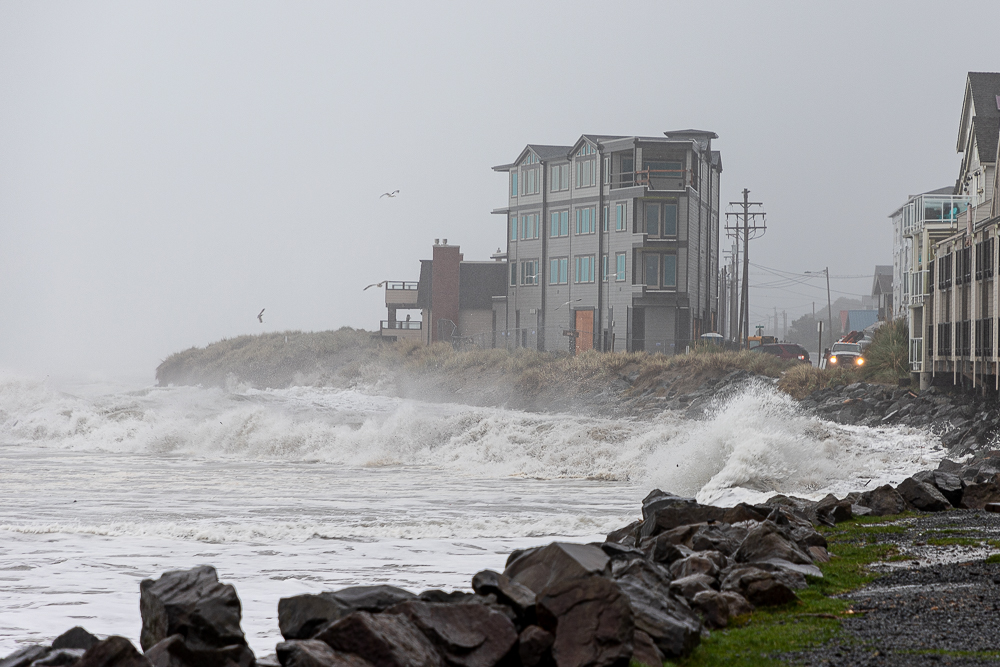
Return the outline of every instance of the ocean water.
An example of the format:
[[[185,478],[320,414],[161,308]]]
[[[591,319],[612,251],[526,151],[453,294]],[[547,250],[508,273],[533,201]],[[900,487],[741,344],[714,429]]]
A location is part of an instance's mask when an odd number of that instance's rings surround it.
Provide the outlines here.
[[[402,400],[361,391],[307,388],[277,390],[132,387],[106,383],[57,383],[0,373],[0,657],[26,642],[49,640],[76,624],[98,634],[120,634],[139,641],[138,584],[167,570],[213,564],[224,582],[235,584],[244,608],[243,627],[255,652],[270,653],[278,640],[276,612],[278,598],[360,584],[387,583],[411,589],[468,589],[473,574],[485,568],[502,570],[510,550],[560,540],[591,542],[639,517],[641,498],[656,487],[722,505],[761,500],[778,493],[815,498],[901,480],[914,471],[934,464],[943,455],[935,437],[914,429],[845,427],[818,420],[765,383],[752,383],[719,398],[706,420],[692,421],[667,412],[651,420],[606,419],[569,414],[544,414]]]

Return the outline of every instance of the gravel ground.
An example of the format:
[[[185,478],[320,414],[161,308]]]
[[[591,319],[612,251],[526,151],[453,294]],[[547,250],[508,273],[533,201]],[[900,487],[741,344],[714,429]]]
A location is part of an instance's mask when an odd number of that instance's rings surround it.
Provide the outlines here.
[[[861,616],[842,620],[844,634],[835,641],[812,651],[781,656],[792,665],[858,666],[1000,665],[1000,564],[985,564],[986,555],[1000,551],[994,546],[936,545],[928,541],[954,538],[995,539],[1000,535],[1000,516],[983,512],[955,511],[900,521],[908,529],[905,533],[883,536],[885,541],[896,543],[909,560],[886,563],[879,568],[888,573],[867,587],[844,596]]]

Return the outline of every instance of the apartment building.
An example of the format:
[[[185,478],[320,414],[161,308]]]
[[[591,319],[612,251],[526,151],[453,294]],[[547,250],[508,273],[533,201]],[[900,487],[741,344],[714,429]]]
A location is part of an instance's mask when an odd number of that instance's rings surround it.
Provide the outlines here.
[[[513,161],[493,168],[508,175],[507,204],[492,211],[504,217],[507,230],[507,295],[494,299],[499,344],[543,350],[641,350],[671,354],[683,352],[700,334],[715,331],[718,322],[719,229],[719,185],[722,166],[720,153],[711,149],[714,132],[695,130],[666,131],[662,137],[583,135],[571,146],[528,144]]]

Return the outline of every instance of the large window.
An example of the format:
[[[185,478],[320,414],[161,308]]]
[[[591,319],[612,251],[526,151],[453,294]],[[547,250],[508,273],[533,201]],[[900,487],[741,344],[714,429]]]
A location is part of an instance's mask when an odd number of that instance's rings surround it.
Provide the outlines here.
[[[560,165],[553,165],[550,170],[550,190],[553,192],[565,190],[569,189],[570,164],[562,164]]]
[[[609,232],[609,205],[605,204],[603,207],[602,224],[602,232]]]
[[[550,237],[568,236],[569,232],[569,228],[568,224],[569,218],[569,210],[551,212],[550,217]]]
[[[596,160],[592,159],[578,159],[576,162],[576,188],[590,187],[596,185]]]
[[[677,204],[669,202],[654,202],[646,201],[645,206],[645,231],[648,236],[660,238],[677,237]]]
[[[644,264],[645,284],[648,288],[657,289],[672,289],[677,287],[677,257],[675,253],[660,254],[656,253],[647,253],[643,255]]]
[[[539,238],[539,214],[534,213],[532,214],[528,214],[521,217],[521,230],[520,239],[535,239]]]
[[[549,284],[566,284],[568,281],[568,258],[554,258],[550,260]]]
[[[627,223],[627,204],[623,203],[615,204],[616,218],[616,231],[625,231]]]
[[[522,195],[539,194],[541,185],[540,167],[534,167],[523,170],[522,178],[523,180],[521,192]]]
[[[521,268],[521,285],[538,285],[538,260],[526,260],[520,262]]]
[[[593,255],[579,256],[575,257],[575,267],[574,282],[579,283],[589,283],[594,282],[594,268],[595,259]]]
[[[510,173],[510,196],[514,197],[518,196],[518,173],[517,169],[513,169]]]
[[[594,234],[596,225],[596,207],[585,207],[576,209],[575,213],[576,219],[575,232],[577,235],[586,234]]]
[[[602,282],[607,282],[609,279],[609,254],[603,254],[601,260],[601,276]]]
[[[626,280],[626,253],[616,253],[615,259],[616,263],[616,275],[615,280],[619,282]]]
[[[509,241],[516,241],[518,237],[518,219],[516,215],[509,218]]]

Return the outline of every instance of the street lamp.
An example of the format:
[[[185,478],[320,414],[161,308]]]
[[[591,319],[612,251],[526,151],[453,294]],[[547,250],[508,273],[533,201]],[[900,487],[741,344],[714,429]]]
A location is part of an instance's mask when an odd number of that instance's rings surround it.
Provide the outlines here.
[[[829,276],[829,268],[827,267],[820,271],[805,271],[804,274],[815,274],[824,273],[826,278],[826,282],[828,301],[828,335],[830,336],[829,340],[832,345],[832,337],[833,333],[832,324],[832,309]]]

